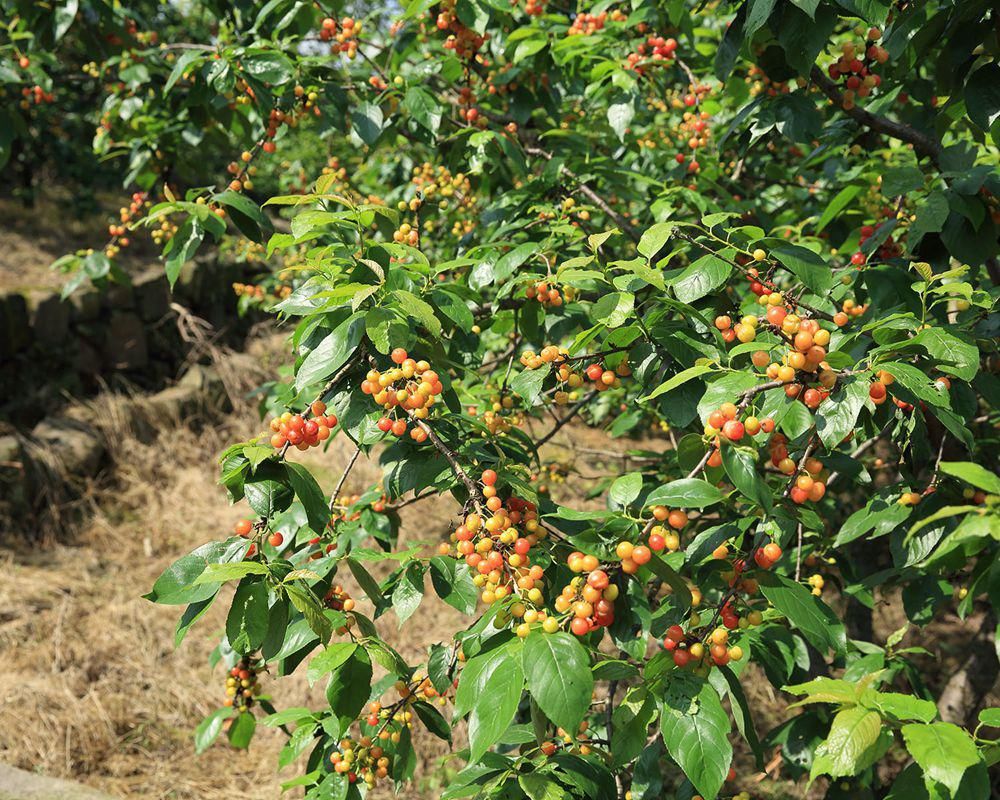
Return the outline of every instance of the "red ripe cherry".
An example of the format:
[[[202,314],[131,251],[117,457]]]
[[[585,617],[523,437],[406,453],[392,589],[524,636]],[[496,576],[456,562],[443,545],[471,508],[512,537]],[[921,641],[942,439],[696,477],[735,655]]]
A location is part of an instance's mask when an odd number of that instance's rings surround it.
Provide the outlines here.
[[[685,636],[684,630],[678,625],[672,625],[667,630],[665,634],[667,638],[672,640],[675,642],[680,642],[684,640]]]
[[[781,306],[770,306],[766,314],[768,322],[776,326],[780,326],[784,320],[787,314],[786,310]]]
[[[252,522],[248,519],[240,519],[233,528],[236,534],[242,537],[248,536],[252,529]]]
[[[603,591],[609,584],[609,577],[605,571],[597,569],[591,572],[587,581],[592,588]]]
[[[731,441],[738,441],[742,439],[745,433],[745,428],[742,422],[735,420],[729,420],[724,424],[722,431],[724,436]]]
[[[571,623],[571,630],[575,635],[580,636],[586,635],[590,630],[590,624],[586,618],[575,617]]]
[[[809,492],[801,489],[797,486],[793,486],[789,493],[790,498],[797,504],[801,505],[809,499]]]
[[[392,422],[391,429],[394,436],[402,436],[406,432],[407,424],[404,419],[397,419]]]
[[[302,431],[304,435],[307,439],[313,439],[318,435],[319,427],[315,420],[309,420],[304,423]]]
[[[873,400],[877,401],[885,398],[887,392],[884,384],[880,381],[874,381],[869,388],[869,395]]]
[[[781,558],[783,552],[779,545],[773,542],[764,546],[763,551],[765,557],[773,563],[777,561]]]
[[[392,428],[393,422],[389,417],[382,417],[377,421],[377,426],[381,431],[385,432],[389,432]]]
[[[803,393],[803,401],[807,407],[814,409],[818,407],[822,401],[822,395],[818,390],[810,388]]]
[[[403,363],[407,358],[407,351],[402,348],[396,348],[391,352],[390,357],[393,362],[398,365]]]
[[[268,541],[270,545],[276,548],[281,546],[284,540],[283,535],[279,532],[274,532],[269,536]]]
[[[520,538],[515,541],[514,548],[515,552],[521,555],[527,554],[531,548],[531,544],[527,538]]]
[[[853,253],[851,259],[851,263],[856,266],[864,265],[866,261],[866,257],[864,253],[860,251]]]
[[[604,373],[603,367],[599,364],[591,364],[586,371],[587,377],[592,381],[599,381]]]
[[[484,485],[489,486],[495,485],[498,477],[496,472],[490,468],[483,471],[481,478]]]
[[[678,642],[668,637],[664,639],[663,644],[664,649],[668,651],[673,651],[676,649]]]
[[[685,649],[678,649],[673,652],[673,661],[678,668],[683,668],[687,666],[691,658],[689,651]]]
[[[632,561],[639,565],[644,565],[650,561],[652,554],[649,548],[641,545],[634,548],[631,557]]]
[[[709,425],[717,430],[721,430],[725,424],[726,420],[722,413],[719,411],[715,411],[710,414],[707,421]]]
[[[660,534],[651,534],[648,540],[649,548],[655,552],[659,552],[665,549],[666,544],[664,536]]]
[[[325,415],[326,411],[326,404],[318,400],[311,403],[310,410],[314,418],[315,417],[320,417]]]

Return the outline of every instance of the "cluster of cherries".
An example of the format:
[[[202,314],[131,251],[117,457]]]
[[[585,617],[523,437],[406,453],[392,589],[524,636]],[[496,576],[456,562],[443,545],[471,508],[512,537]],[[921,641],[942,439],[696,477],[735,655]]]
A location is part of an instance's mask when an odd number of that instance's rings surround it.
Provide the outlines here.
[[[686,632],[680,625],[674,625],[667,629],[663,644],[664,649],[671,653],[675,665],[680,669],[693,664],[706,664],[708,659],[717,666],[722,667],[732,661],[740,661],[745,653],[739,645],[729,645],[729,627],[726,623],[727,617],[731,623],[734,615],[731,606],[727,603],[722,609],[722,619],[725,626],[716,628],[709,636],[707,649],[702,641]],[[732,627],[738,627],[738,620]]]
[[[882,405],[888,397],[887,387],[894,383],[895,378],[891,373],[881,370],[876,375],[876,379],[869,385],[869,397],[875,405]],[[946,376],[939,376],[934,381],[936,388],[946,391],[951,388],[951,381]],[[913,410],[914,405],[893,396],[893,403],[904,412],[908,413]]]
[[[842,45],[840,58],[828,67],[829,77],[835,81],[842,81],[845,87],[843,95],[843,106],[846,111],[854,108],[857,98],[866,98],[881,84],[881,77],[871,71],[876,64],[885,64],[889,58],[887,50],[876,43],[882,38],[882,31],[875,26],[868,30],[866,40],[859,46],[851,41]]]
[[[419,230],[406,222],[402,222],[398,228],[393,233],[393,240],[397,243],[402,244],[406,244],[412,247],[416,247],[419,242]]]
[[[734,326],[732,318],[728,315],[718,315],[714,321],[714,325],[719,330],[724,342],[730,343],[737,339],[742,343],[747,343],[755,340],[759,318],[754,315],[745,315]]]
[[[601,569],[598,560],[595,556],[575,552],[569,555],[567,563],[573,573],[587,573],[586,576],[579,574],[566,585],[554,602],[555,610],[570,619],[569,630],[577,636],[583,636],[598,628],[610,626],[614,620],[614,602],[619,594],[618,584],[611,583],[608,573]]]
[[[867,310],[868,306],[865,304],[859,304],[854,300],[849,298],[843,301],[842,310],[833,315],[833,321],[838,327],[842,327],[848,323],[851,318],[863,315]]]
[[[698,172],[700,167],[694,156],[694,151],[707,145],[712,133],[709,123],[710,115],[707,111],[696,112],[686,111],[683,115],[682,121],[677,131],[678,143],[682,149],[685,145],[692,151],[692,159],[688,162],[687,171],[693,173]],[[688,156],[680,148],[675,157],[676,164],[684,164]]]
[[[874,253],[877,258],[884,261],[902,255],[903,246],[890,235],[879,246]],[[859,246],[863,246],[866,242],[876,234],[882,223],[876,223],[872,225],[865,225],[860,228]],[[851,264],[859,269],[867,262],[868,258],[860,249],[851,256]]]
[[[377,425],[380,430],[398,437],[403,436],[408,428],[409,417],[419,420],[427,419],[430,409],[444,390],[437,372],[431,370],[428,361],[417,361],[409,357],[405,348],[395,348],[389,356],[396,366],[383,372],[376,369],[370,370],[361,384],[361,390],[372,398],[389,413],[378,420]],[[410,436],[417,444],[426,441],[428,434],[425,428],[415,424],[410,430]],[[404,416],[395,416],[396,409],[402,409]]]
[[[720,435],[731,442],[738,442],[746,435],[753,436],[762,431],[769,434],[774,430],[775,424],[772,418],[759,419],[755,416],[748,416],[741,421],[737,418],[739,414],[739,407],[728,401],[708,415],[704,431],[706,436],[718,437]]]
[[[537,606],[542,602],[543,596],[540,588],[543,572],[541,567],[530,563],[529,551],[548,534],[538,521],[537,508],[534,503],[512,496],[505,501],[500,498],[496,485],[498,478],[496,471],[488,468],[481,473],[481,490],[489,517],[476,511],[470,512],[452,534],[456,554],[474,571],[473,582],[481,590],[481,600],[489,605],[517,592],[522,601],[519,617],[525,613],[524,601]]]
[[[287,411],[271,420],[270,427],[272,434],[270,442],[274,448],[280,450],[289,445],[303,451],[318,445],[330,437],[332,428],[336,426],[338,421],[335,414],[326,414],[326,404],[318,400],[312,403],[309,409],[311,416],[307,417],[300,414],[293,414]]]
[[[260,687],[257,676],[262,669],[255,666],[244,656],[230,671],[226,679],[224,706],[234,708],[241,712],[248,712],[253,705],[255,696],[260,695]]]
[[[688,515],[682,510],[676,509],[672,510],[664,506],[658,505],[651,508],[652,518],[658,523],[651,528],[648,539],[648,548],[654,552],[660,552],[666,549],[670,552],[675,552],[680,549],[680,539],[678,534],[686,525],[688,521]]]
[[[447,49],[453,50],[460,59],[472,60],[490,38],[490,33],[479,34],[466,26],[458,19],[455,9],[456,0],[442,0],[436,20],[436,27],[441,31],[449,31],[449,34],[443,46]]]
[[[535,300],[544,307],[557,307],[562,306],[564,301],[572,301],[575,297],[575,289],[570,286],[564,287],[562,291],[547,280],[542,280],[529,285],[525,291],[526,298]]]
[[[32,104],[37,105],[50,104],[54,102],[54,94],[50,92],[46,92],[42,87],[36,84],[30,87],[24,86],[21,90],[22,98],[20,105],[22,109],[27,110]]]
[[[255,526],[252,520],[248,519],[241,519],[234,525],[234,533],[243,538],[249,538],[253,531]],[[284,542],[284,537],[282,533],[275,531],[269,534],[267,541],[270,545],[276,548],[281,546]],[[252,544],[247,554],[249,557],[254,555],[256,551],[256,547]]]
[[[622,11],[616,9],[609,14],[606,10],[596,14],[586,13],[579,13],[575,15],[567,32],[566,36],[583,35],[592,35],[604,29],[609,18],[613,21],[622,22],[628,18]]]
[[[343,17],[339,22],[331,17],[325,17],[321,23],[319,36],[322,41],[333,41],[331,48],[331,54],[345,53],[349,59],[355,59],[358,45],[357,38],[362,31],[363,23],[350,17]]]
[[[546,740],[540,744],[539,749],[546,756],[553,756],[561,747],[573,754],[588,755],[594,750],[589,743],[590,738],[589,729],[589,721],[585,719],[580,722],[575,737],[561,727],[557,727],[556,734],[562,741]]]
[[[119,253],[121,248],[128,247],[131,239],[127,236],[127,226],[140,215],[144,207],[149,205],[146,192],[134,192],[128,206],[122,206],[119,210],[119,223],[111,223],[108,228],[109,234],[114,240],[106,246],[105,253],[110,259]]]
[[[508,433],[513,426],[520,426],[523,421],[523,413],[515,408],[515,398],[508,393],[491,395],[489,408],[485,409],[482,414],[482,422],[491,435],[502,435]],[[476,416],[480,413],[477,407],[472,406],[467,410],[471,416]]]
[[[330,760],[335,772],[346,776],[350,783],[355,783],[359,778],[370,788],[374,788],[380,780],[387,777],[391,761],[390,757],[380,744],[375,744],[370,736],[362,736],[355,740],[349,737],[339,741],[337,750],[331,753]]]
[[[649,35],[645,41],[638,44],[633,52],[629,53],[627,57],[626,69],[635,71],[641,75],[644,71],[641,62],[652,61],[668,61],[674,58],[678,43],[674,38],[666,38],[655,35]]]

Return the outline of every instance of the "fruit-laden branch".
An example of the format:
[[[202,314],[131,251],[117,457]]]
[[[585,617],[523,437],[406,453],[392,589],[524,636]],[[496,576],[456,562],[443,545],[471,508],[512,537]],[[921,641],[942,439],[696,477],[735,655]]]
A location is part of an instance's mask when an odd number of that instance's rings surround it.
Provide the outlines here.
[[[472,480],[459,463],[457,457],[457,453],[449,448],[429,425],[423,420],[416,418],[409,409],[404,409],[409,418],[424,431],[435,448],[444,456],[453,472],[467,489],[469,496],[478,507],[483,500],[482,492],[476,482]]]
[[[329,507],[332,513],[333,512],[342,489],[348,477],[359,457],[361,453],[361,447],[359,444],[351,457],[342,474],[331,496]]]
[[[624,233],[636,243],[640,241],[640,234],[625,217],[618,213],[585,182],[575,173],[563,164],[559,170],[576,183],[580,191],[587,199],[609,216]],[[536,147],[526,147],[525,152],[530,155],[539,156],[549,161],[553,159],[553,154]]]
[[[819,67],[813,66],[810,75],[811,79],[828,98],[858,123],[875,131],[911,144],[918,153],[928,157],[939,170],[942,143],[909,125],[880,116],[856,106],[845,108],[843,96],[834,83],[822,71]]]

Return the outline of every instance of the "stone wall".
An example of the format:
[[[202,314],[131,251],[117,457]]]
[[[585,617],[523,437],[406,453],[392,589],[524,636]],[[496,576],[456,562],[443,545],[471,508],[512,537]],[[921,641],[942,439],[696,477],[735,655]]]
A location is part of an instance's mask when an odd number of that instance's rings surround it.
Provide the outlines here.
[[[232,283],[240,279],[243,266],[208,258],[187,263],[171,294],[161,265],[153,266],[132,279],[131,285],[112,285],[103,291],[93,288],[80,289],[64,301],[56,291],[29,291],[0,294],[0,370],[5,377],[0,382],[0,420],[21,427],[29,426],[70,397],[86,396],[108,386],[126,385],[152,391],[175,379],[197,343],[184,340],[172,302],[211,324],[213,342],[237,345],[253,320],[237,317]]]

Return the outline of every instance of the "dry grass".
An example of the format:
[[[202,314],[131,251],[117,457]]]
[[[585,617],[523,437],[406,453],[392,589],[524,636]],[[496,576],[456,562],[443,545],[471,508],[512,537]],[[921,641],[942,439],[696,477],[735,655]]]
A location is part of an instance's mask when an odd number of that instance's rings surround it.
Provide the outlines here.
[[[254,344],[249,358],[230,362],[226,385],[236,400],[235,410],[221,419],[155,420],[160,436],[154,442],[133,430],[134,416],[124,413],[118,400],[102,397],[83,412],[116,433],[114,485],[94,488],[89,500],[95,511],[83,528],[48,548],[22,546],[0,552],[0,653],[0,760],[25,769],[75,779],[122,797],[206,800],[236,796],[249,800],[278,797],[281,781],[296,776],[298,764],[276,774],[276,757],[285,737],[280,731],[259,727],[250,752],[236,752],[220,742],[201,758],[194,757],[191,733],[202,716],[220,705],[223,671],[210,669],[207,658],[224,624],[226,603],[217,603],[176,651],[171,644],[179,608],[154,606],[141,598],[161,571],[178,556],[207,541],[227,535],[241,511],[230,507],[216,480],[214,454],[230,442],[252,436],[261,429],[254,407],[240,395],[280,361],[280,347],[274,339]],[[430,643],[446,640],[468,621],[429,593],[406,629],[398,631],[391,612],[377,622],[382,633],[411,662],[420,661]],[[626,470],[617,456],[595,456],[594,448],[619,452],[631,444],[607,439],[598,432],[570,426],[550,447],[552,457],[577,464],[578,473],[588,477]],[[401,544],[440,541],[458,509],[449,498],[433,498],[404,508]],[[447,746],[419,728],[415,736],[419,760],[415,784],[406,792],[414,800],[431,800],[447,782]],[[325,704],[321,685],[310,690],[302,675],[264,682],[279,707]],[[743,682],[762,732],[776,722],[786,704],[764,679]],[[352,452],[346,445],[304,455],[329,483],[338,477]],[[594,482],[581,478],[552,486],[555,496],[586,507],[585,492]],[[362,461],[356,466],[344,492],[360,490],[378,477],[377,465]],[[898,626],[898,601],[879,608],[877,635],[883,637]],[[783,782],[768,792],[770,797],[805,797],[804,786]]]

